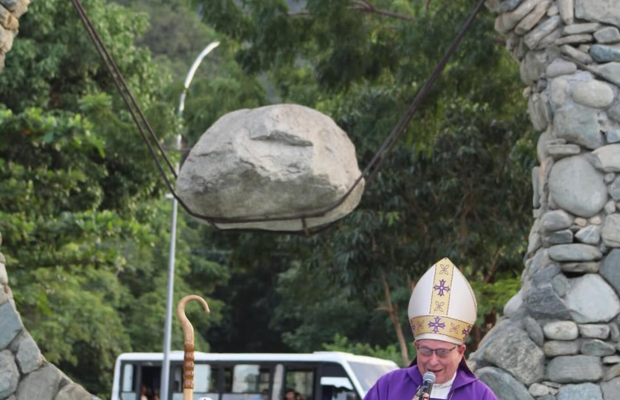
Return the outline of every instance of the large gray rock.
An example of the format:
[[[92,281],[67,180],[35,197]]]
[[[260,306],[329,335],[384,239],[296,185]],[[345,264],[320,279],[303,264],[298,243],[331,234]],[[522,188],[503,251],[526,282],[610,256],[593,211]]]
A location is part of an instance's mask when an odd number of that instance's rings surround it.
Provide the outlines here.
[[[517,35],[522,35],[529,32],[533,27],[537,25],[539,21],[543,18],[552,2],[551,0],[541,0],[537,5],[532,12],[529,13],[526,17],[522,19],[516,27],[514,31]]]
[[[590,49],[589,53],[596,62],[600,63],[604,63],[611,62],[620,61],[620,48],[612,46],[604,45],[593,45]]]
[[[610,325],[600,324],[586,324],[584,325],[579,325],[579,333],[581,337],[588,338],[599,339],[604,340],[608,338],[610,333]]]
[[[607,382],[602,382],[600,386],[602,391],[604,400],[613,400],[620,399],[620,378],[615,378]]]
[[[618,28],[612,27],[605,27],[594,34],[595,39],[599,43],[611,43],[620,42],[620,32]]]
[[[592,67],[596,72],[604,78],[617,86],[620,86],[620,62],[611,62],[605,64]]]
[[[545,385],[537,383],[533,383],[528,389],[528,391],[532,396],[536,397],[540,397],[548,395],[550,391],[549,387]]]
[[[563,22],[567,25],[571,25],[574,20],[574,0],[558,0],[557,5],[558,3],[559,14],[561,15]]]
[[[607,322],[611,320],[620,313],[620,301],[616,293],[605,281],[600,275],[594,274],[587,274],[582,277],[576,278],[571,280],[571,286],[565,298],[565,303],[573,320],[579,323],[588,323]],[[600,304],[605,304],[605,307],[601,307]]]
[[[608,84],[595,80],[590,81],[582,82],[576,82],[573,87],[572,98],[578,103],[588,107],[597,108],[605,108],[611,105],[614,99],[614,92]]]
[[[524,1],[522,0],[504,0],[499,4],[499,8],[497,11],[502,14],[508,12],[508,11],[512,11],[517,7]]]
[[[597,157],[599,163],[601,168],[606,172],[620,172],[620,144],[611,144],[599,148],[593,151],[592,154]]]
[[[550,120],[549,113],[548,105],[548,101],[546,95],[537,93],[530,96],[528,104],[528,112],[533,125],[536,130],[542,130],[546,129]]]
[[[558,76],[572,74],[578,69],[575,63],[564,60],[560,58],[556,58],[546,69],[546,74],[548,78],[553,78]]]
[[[592,42],[593,38],[591,34],[580,34],[578,35],[574,35],[566,36],[562,38],[556,39],[555,44],[561,46],[566,44],[575,45],[588,43]]]
[[[8,273],[7,275],[6,267],[4,263],[0,262],[0,284],[4,285],[8,285]]]
[[[528,316],[523,319],[523,325],[530,338],[535,343],[540,347],[542,347],[544,343],[544,335],[543,330],[538,322],[529,316]]]
[[[569,244],[573,242],[573,232],[567,229],[567,230],[558,231],[551,234],[543,239],[543,243],[546,247],[561,244]]]
[[[54,397],[58,390],[60,381],[62,376],[59,370],[54,366],[50,364],[45,364],[43,367],[25,376],[20,382],[17,390],[16,399],[19,400],[53,400]]]
[[[595,400],[603,400],[601,388],[597,385],[592,383],[584,383],[586,384],[572,385],[567,385],[560,388],[558,393],[557,400],[578,400],[582,399]]]
[[[548,339],[555,340],[569,341],[573,340],[577,338],[579,333],[577,324],[572,321],[554,321],[550,322],[543,327],[543,331],[545,335]]]
[[[520,72],[521,78],[526,85],[531,85],[540,78],[540,77],[545,71],[549,62],[547,53],[544,51],[528,51],[525,56],[520,68]],[[528,38],[536,32],[550,20],[548,20],[533,31],[527,34],[524,39],[527,43]]]
[[[598,121],[597,110],[577,104],[567,104],[555,112],[553,121],[556,135],[560,138],[566,139],[569,142],[581,145],[590,149],[595,149],[603,145],[604,141],[600,131],[600,127]]]
[[[285,217],[321,211],[333,205],[343,197],[360,175],[353,145],[345,133],[328,117],[307,107],[287,104],[235,111],[220,118],[201,138],[191,151],[181,170],[177,183],[177,192],[192,211],[198,214],[224,218],[240,218]],[[339,219],[351,212],[359,202],[364,186],[362,181],[350,196],[336,209],[321,217],[307,219],[307,227],[320,226]],[[232,224],[217,224],[223,229],[255,228],[269,230],[303,230],[302,220]]]
[[[497,368],[491,367],[486,367],[476,371],[477,376],[492,390],[499,399],[506,400],[534,400],[525,387],[525,386],[511,375]]]
[[[514,10],[510,12],[504,13],[499,16],[496,21],[495,27],[498,32],[503,33],[507,33],[514,29],[522,19],[535,9],[537,5],[543,2],[543,0],[525,0]]]
[[[71,383],[61,388],[54,400],[91,400],[92,396],[81,386],[75,383]]]
[[[620,176],[617,176],[608,187],[608,190],[610,195],[614,201],[620,201]]]
[[[541,223],[542,227],[545,232],[551,232],[563,230],[569,228],[573,222],[573,218],[569,214],[562,210],[554,210],[556,211],[551,211],[544,214],[541,219]]]
[[[20,18],[23,14],[27,12],[28,8],[28,4],[29,4],[31,0],[0,0],[0,4],[6,7],[12,14],[16,18]]]
[[[599,259],[603,256],[599,248],[594,246],[583,244],[563,244],[550,247],[549,250],[549,255],[553,260],[562,262],[581,261],[594,261]]]
[[[590,225],[586,227],[579,230],[575,235],[576,240],[580,242],[585,244],[596,245],[600,242],[601,234],[601,230],[600,226],[594,225]]]
[[[563,35],[566,36],[571,35],[575,35],[595,32],[602,28],[602,24],[594,22],[596,23],[583,23],[568,25],[563,28]]]
[[[559,108],[565,105],[567,101],[570,97],[570,84],[569,80],[564,77],[560,77],[551,81],[550,92],[550,99],[551,103],[555,108]]]
[[[517,314],[522,307],[523,303],[522,290],[518,290],[520,291],[512,297],[506,304],[504,307],[504,315],[509,318],[511,318]]]
[[[575,48],[572,46],[567,44],[560,47],[561,53],[565,55],[573,60],[586,65],[592,64],[593,60],[591,56],[585,52]]]
[[[541,349],[530,339],[528,334],[523,330],[516,327],[504,330],[502,340],[494,341],[487,346],[484,353],[485,360],[509,372],[520,381],[528,385],[532,383],[541,381],[544,375],[544,364],[545,356]]]
[[[603,381],[608,381],[619,376],[620,376],[620,364],[615,364],[608,368],[605,372],[603,377]]]
[[[544,354],[548,357],[555,357],[560,356],[575,355],[579,354],[581,345],[578,341],[556,341],[552,340],[544,343],[543,348]]]
[[[17,388],[19,380],[19,372],[15,363],[14,357],[10,351],[6,350],[0,352],[0,399],[5,399],[15,392]]]
[[[616,26],[620,26],[620,2],[617,0],[599,0],[595,1],[589,0],[575,0],[575,17],[589,21],[595,21],[608,23]]]
[[[604,242],[606,246],[611,247],[620,247],[620,214],[613,214],[606,217],[602,230],[601,235]]]
[[[543,238],[543,242],[544,246],[552,246],[558,244],[567,244],[573,242],[573,232],[567,229],[562,231],[554,232],[550,235]]]
[[[598,381],[603,375],[603,370],[600,357],[580,355],[574,356],[562,356],[556,357],[550,360],[547,366],[546,375],[545,379],[553,382],[564,383],[572,383],[591,382]]]
[[[594,216],[602,210],[607,200],[607,189],[604,182],[604,176],[599,172],[582,156],[575,156],[562,159],[556,162],[551,171],[548,184],[550,193],[558,206],[570,212],[579,216],[588,218]]]
[[[478,348],[475,352],[471,354],[469,360],[476,362],[486,362],[484,357],[486,349],[488,346],[496,342],[502,342],[505,332],[509,332],[516,327],[521,327],[521,324],[513,319],[504,318],[500,318],[487,334],[484,336],[479,344]]]
[[[569,281],[564,274],[559,274],[553,278],[552,283],[554,290],[558,295],[558,296],[563,297],[567,294],[569,286]]]
[[[27,374],[39,368],[43,362],[43,357],[37,345],[32,337],[28,334],[21,337],[17,348],[18,348],[16,357],[19,367],[23,374]]]
[[[600,357],[607,356],[615,354],[616,350],[613,344],[605,342],[596,338],[591,340],[587,340],[582,343],[581,349],[581,353],[585,355],[599,356]]]
[[[561,267],[563,272],[574,273],[581,273],[579,274],[588,273],[598,273],[600,269],[600,262],[578,262],[576,263],[562,263]]]
[[[2,329],[0,329],[0,349],[6,348],[9,343],[20,333],[23,328],[20,318],[10,302],[7,302],[0,306],[0,321],[2,321]]]
[[[540,319],[570,319],[570,314],[566,305],[554,290],[552,283],[543,283],[541,284],[535,283],[527,294],[525,301],[526,306],[529,313],[533,318]]]
[[[600,271],[601,276],[615,289],[617,293],[620,293],[620,249],[614,249],[606,256],[602,263]]]

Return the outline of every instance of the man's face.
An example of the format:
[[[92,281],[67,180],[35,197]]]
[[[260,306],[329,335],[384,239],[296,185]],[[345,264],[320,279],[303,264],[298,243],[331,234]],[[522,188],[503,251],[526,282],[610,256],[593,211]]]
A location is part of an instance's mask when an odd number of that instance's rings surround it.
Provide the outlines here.
[[[436,375],[436,383],[440,384],[449,381],[454,375],[463,356],[465,349],[465,345],[457,345],[447,342],[428,339],[415,342],[417,353],[417,365],[421,374],[431,371]],[[448,353],[443,356],[438,355],[436,351],[433,351],[431,355],[425,355],[429,350],[440,350]]]
[[[294,398],[295,396],[293,391],[287,391],[285,394],[285,399],[288,400],[294,400]]]

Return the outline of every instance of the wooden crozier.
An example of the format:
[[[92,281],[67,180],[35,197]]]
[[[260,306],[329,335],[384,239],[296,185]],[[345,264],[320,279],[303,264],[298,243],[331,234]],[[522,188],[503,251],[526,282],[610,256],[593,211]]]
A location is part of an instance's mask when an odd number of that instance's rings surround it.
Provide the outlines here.
[[[203,306],[206,312],[210,313],[209,307],[207,303],[202,297],[195,295],[188,295],[180,300],[177,307],[177,316],[181,324],[184,335],[184,352],[183,375],[183,400],[193,400],[194,378],[194,331],[193,327],[185,314],[185,308],[187,303],[193,300],[200,302]]]

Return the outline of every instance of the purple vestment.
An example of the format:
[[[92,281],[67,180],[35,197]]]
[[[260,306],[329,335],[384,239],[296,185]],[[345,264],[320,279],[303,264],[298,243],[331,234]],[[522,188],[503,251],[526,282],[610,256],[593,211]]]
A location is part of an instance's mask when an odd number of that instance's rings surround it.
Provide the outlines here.
[[[415,395],[417,389],[422,383],[422,377],[416,365],[408,368],[393,371],[381,377],[364,398],[364,400],[412,400]],[[453,383],[448,399],[453,400],[497,400],[497,398],[490,389],[473,374],[462,362],[457,371],[456,377]]]

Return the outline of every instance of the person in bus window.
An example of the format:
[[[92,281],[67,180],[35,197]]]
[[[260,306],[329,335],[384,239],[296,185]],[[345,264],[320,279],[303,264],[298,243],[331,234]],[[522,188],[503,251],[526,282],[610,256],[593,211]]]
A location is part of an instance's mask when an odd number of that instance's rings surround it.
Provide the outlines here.
[[[286,389],[284,395],[284,400],[295,400],[295,391],[292,389]]]
[[[364,398],[364,400],[422,399],[481,400],[498,400],[493,392],[470,371],[464,358],[466,340],[476,320],[477,306],[473,290],[466,279],[448,258],[444,258],[433,266],[422,276],[411,295],[408,312],[417,352],[417,357],[408,368],[393,371],[380,378]],[[430,395],[421,393],[423,375],[431,371],[436,377]]]
[[[140,400],[148,400],[147,394],[148,390],[147,386],[144,384],[141,385]]]

